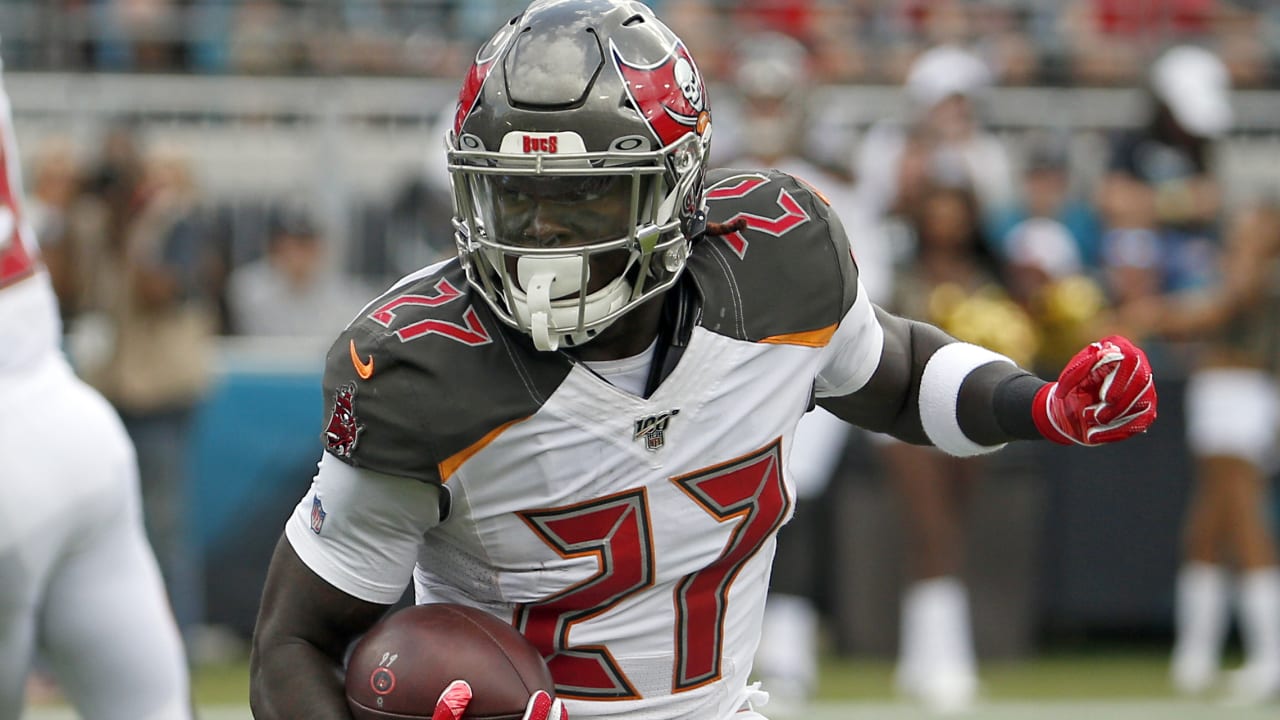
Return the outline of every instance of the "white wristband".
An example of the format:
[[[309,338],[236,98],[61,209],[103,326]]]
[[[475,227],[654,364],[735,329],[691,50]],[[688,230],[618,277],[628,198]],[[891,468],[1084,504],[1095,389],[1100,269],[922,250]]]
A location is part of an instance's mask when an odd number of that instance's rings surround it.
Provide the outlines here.
[[[979,346],[967,343],[952,343],[939,348],[926,363],[920,383],[919,410],[924,431],[935,446],[951,455],[965,457],[987,454],[1003,448],[1005,444],[986,446],[973,442],[962,431],[957,416],[958,396],[963,382],[974,369],[993,362],[1004,362],[1017,366],[1008,357]]]

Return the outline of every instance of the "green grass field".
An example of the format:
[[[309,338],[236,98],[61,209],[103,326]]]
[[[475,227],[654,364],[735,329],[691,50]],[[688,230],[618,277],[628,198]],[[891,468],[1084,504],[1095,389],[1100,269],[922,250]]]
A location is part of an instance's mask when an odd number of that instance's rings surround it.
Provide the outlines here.
[[[1174,697],[1167,685],[1167,657],[1150,651],[1106,652],[1051,655],[1019,663],[986,663],[982,668],[982,702],[963,717],[975,720],[1217,720],[1277,718],[1280,705],[1252,708],[1230,708],[1214,698],[1192,701]],[[879,660],[853,660],[833,658],[823,664],[819,701],[800,720],[866,719],[871,720],[926,720],[931,715],[895,697],[892,688],[892,663]],[[201,710],[200,720],[249,720],[247,665],[240,663],[204,667],[194,676],[194,691]],[[57,702],[36,706],[23,716],[23,720],[73,720],[76,716]],[[779,714],[770,720],[794,720]]]
[[[1128,653],[1052,655],[1025,662],[987,663],[981,669],[984,697],[996,700],[1074,699],[1079,700],[1106,699],[1159,698],[1171,695],[1168,684],[1166,659],[1163,655]],[[830,659],[822,667],[820,697],[832,700],[884,701],[894,699],[892,684],[893,665],[889,662]]]
[[[1167,658],[1153,653],[1108,653],[1049,656],[1018,663],[989,663],[982,666],[983,695],[993,700],[1072,699],[1076,700],[1172,698],[1167,681]],[[819,694],[823,700],[840,701],[885,702],[895,700],[892,688],[892,664],[881,660],[854,660],[830,658],[823,663]],[[196,697],[201,704],[224,705],[246,702],[248,690],[247,667],[241,663],[206,667],[197,672],[194,679]]]

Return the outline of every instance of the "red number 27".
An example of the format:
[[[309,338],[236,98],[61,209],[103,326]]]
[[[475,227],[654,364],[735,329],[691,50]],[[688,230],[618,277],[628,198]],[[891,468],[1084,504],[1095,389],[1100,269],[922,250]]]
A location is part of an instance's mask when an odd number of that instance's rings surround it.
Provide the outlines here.
[[[515,624],[546,658],[561,697],[585,699],[639,699],[638,692],[604,645],[572,645],[569,636],[574,625],[609,611],[630,596],[652,586],[656,566],[647,492],[641,487],[573,506],[520,513],[522,518],[541,539],[563,557],[595,557],[598,569],[595,575],[538,603],[519,607]],[[776,441],[742,458],[671,479],[676,486],[717,521],[735,523],[725,548],[710,565],[681,579],[673,591],[676,620],[673,693],[689,690],[720,679],[724,626],[729,588],[739,572],[783,521],[791,505],[782,480],[780,443]]]

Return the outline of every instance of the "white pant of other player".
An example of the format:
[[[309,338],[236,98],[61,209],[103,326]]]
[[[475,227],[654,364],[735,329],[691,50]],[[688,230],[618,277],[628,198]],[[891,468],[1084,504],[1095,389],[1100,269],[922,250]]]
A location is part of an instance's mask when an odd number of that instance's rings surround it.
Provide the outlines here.
[[[21,714],[24,685],[30,663],[37,650],[83,717],[95,720],[184,720],[191,717],[186,660],[153,554],[146,541],[141,520],[137,473],[133,449],[118,418],[106,401],[76,378],[60,355],[33,360],[26,370],[0,372],[0,389],[5,401],[0,426],[6,449],[0,455],[0,720],[13,720]]]

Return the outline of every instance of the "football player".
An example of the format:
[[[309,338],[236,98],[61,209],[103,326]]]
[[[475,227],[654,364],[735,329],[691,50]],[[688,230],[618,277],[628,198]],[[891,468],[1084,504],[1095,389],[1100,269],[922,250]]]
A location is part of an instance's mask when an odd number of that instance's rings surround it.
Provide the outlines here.
[[[286,527],[268,573],[251,658],[251,701],[256,718],[348,718],[340,671],[344,650],[396,602],[412,578],[417,602],[462,602],[507,619],[541,650],[555,679],[558,704],[534,697],[525,718],[757,718],[762,692],[747,682],[759,633],[777,531],[791,517],[796,490],[785,472],[797,421],[816,403],[849,422],[961,455],[985,454],[1021,438],[1096,446],[1144,431],[1156,416],[1156,397],[1145,354],[1121,337],[1106,338],[1080,351],[1056,382],[1045,383],[994,352],[954,340],[934,327],[889,315],[867,300],[841,222],[813,189],[778,171],[706,170],[713,125],[705,82],[687,48],[644,4],[626,0],[538,0],[481,47],[464,81],[446,150],[455,195],[457,258],[414,272],[368,305],[337,340],[327,357],[325,391],[331,410],[317,476]],[[460,718],[469,692],[461,682],[444,694],[436,718]]]
[[[186,659],[155,559],[144,533],[134,449],[111,405],[75,376],[59,347],[61,331],[55,296],[23,207],[19,162],[8,97],[0,86],[0,387],[5,389],[6,412],[0,413],[0,434],[7,448],[0,456],[0,719],[11,720],[21,716],[25,681],[34,653],[40,652],[83,717],[126,720],[180,720],[191,717]]]

